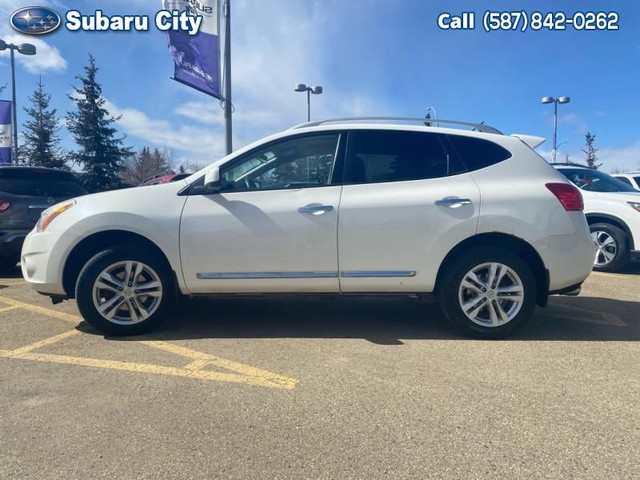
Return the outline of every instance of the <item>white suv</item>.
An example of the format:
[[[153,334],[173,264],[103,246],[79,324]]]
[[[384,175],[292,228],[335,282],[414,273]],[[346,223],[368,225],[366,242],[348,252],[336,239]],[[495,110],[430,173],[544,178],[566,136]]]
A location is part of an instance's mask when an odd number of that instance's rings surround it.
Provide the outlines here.
[[[611,175],[615,178],[632,187],[636,190],[640,191],[640,170],[635,172],[624,173],[616,174]]]
[[[640,192],[623,182],[603,172],[576,165],[556,164],[555,167],[582,190],[585,207],[585,213],[597,250],[593,269],[609,272],[615,272],[625,267],[631,259],[640,255]]]
[[[231,154],[185,180],[170,184],[95,194],[59,204],[44,212],[35,230],[27,237],[22,253],[22,274],[33,288],[57,301],[75,297],[81,314],[95,328],[112,335],[137,334],[156,325],[177,295],[334,294],[391,294],[419,296],[435,293],[448,320],[468,335],[486,338],[504,337],[516,331],[531,316],[536,304],[545,306],[549,293],[576,293],[590,272],[595,250],[584,215],[580,192],[530,148],[543,139],[527,136],[509,137],[486,125],[474,125],[476,131],[344,119],[306,124],[265,139]]]

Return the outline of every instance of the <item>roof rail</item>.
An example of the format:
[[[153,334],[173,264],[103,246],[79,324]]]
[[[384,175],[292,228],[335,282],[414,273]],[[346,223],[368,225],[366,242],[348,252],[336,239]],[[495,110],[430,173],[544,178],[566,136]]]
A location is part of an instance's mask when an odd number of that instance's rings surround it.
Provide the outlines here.
[[[485,133],[490,133],[502,135],[503,133],[497,129],[483,123],[474,123],[450,120],[431,118],[397,117],[344,117],[342,118],[327,119],[303,123],[292,127],[291,130],[322,125],[322,124],[372,120],[372,121],[419,122],[423,124],[427,123],[431,126],[442,123],[446,124],[471,127],[475,130]]]
[[[588,165],[574,162],[568,162],[556,161],[555,163],[553,162],[548,162],[552,165],[558,166],[579,167],[585,168],[589,169],[590,167]]]

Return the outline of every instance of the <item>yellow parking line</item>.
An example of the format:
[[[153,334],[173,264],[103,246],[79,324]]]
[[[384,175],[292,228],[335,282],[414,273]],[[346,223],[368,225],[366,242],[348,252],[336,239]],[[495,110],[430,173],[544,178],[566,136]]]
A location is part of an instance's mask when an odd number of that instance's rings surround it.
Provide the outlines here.
[[[82,333],[75,329],[10,351],[0,350],[0,357],[64,364],[125,371],[148,373],[195,379],[239,383],[270,388],[293,389],[298,382],[297,380],[244,364],[216,357],[212,355],[162,341],[143,341],[135,342],[184,357],[193,361],[182,367],[170,367],[166,366],[69,356],[65,355],[43,354],[34,353],[34,350],[54,344]],[[81,317],[26,303],[6,297],[0,296],[0,303],[10,304],[9,307],[1,308],[0,312],[20,308],[32,311],[47,316],[60,319],[77,324],[81,321]],[[230,373],[202,370],[209,365],[234,372]]]
[[[32,351],[43,347],[48,346],[66,339],[81,333],[77,330],[72,330],[67,332],[48,338],[14,350],[7,352],[6,357],[19,357],[24,355]]]
[[[192,371],[198,371],[205,366],[210,365],[232,371],[249,378],[259,379],[279,385],[283,388],[293,388],[297,382],[297,380],[276,374],[254,367],[229,360],[219,358],[209,354],[166,342],[158,341],[142,341],[141,343],[148,346],[173,353],[185,357],[195,360],[182,368]],[[205,373],[213,373],[211,372],[202,372]]]
[[[23,308],[38,313],[51,317],[56,318],[77,324],[83,319],[79,316],[65,313],[19,301],[8,297],[0,296],[0,303],[5,303],[16,308]]]
[[[188,370],[184,368],[180,368],[148,364],[126,362],[59,355],[27,353],[12,357],[17,358],[44,362],[74,365],[97,368],[164,375],[196,379],[238,383],[270,388],[293,389],[297,381],[293,379],[287,379],[288,381],[275,382],[267,378],[198,370]]]
[[[13,310],[15,309],[22,308],[18,306],[13,305],[15,306],[0,308],[0,313],[7,311]]]

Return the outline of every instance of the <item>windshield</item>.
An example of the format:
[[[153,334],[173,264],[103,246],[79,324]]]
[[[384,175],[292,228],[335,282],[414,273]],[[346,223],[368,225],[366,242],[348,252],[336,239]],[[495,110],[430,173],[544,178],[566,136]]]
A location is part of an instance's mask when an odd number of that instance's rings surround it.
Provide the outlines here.
[[[606,173],[595,170],[579,168],[559,168],[558,170],[565,175],[568,179],[582,190],[589,191],[606,193],[615,192],[637,192],[634,188],[617,179]]]

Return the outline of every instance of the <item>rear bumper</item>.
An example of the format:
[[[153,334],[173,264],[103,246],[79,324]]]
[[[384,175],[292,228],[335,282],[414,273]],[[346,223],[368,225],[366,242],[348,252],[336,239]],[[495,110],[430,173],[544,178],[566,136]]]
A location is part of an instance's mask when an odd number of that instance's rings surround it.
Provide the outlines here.
[[[551,292],[550,290],[549,295],[556,295],[577,296],[581,291],[581,287],[582,283],[574,285],[558,290],[552,291]]]
[[[586,220],[582,212],[568,212],[574,224],[576,230],[574,234],[568,235],[558,235],[545,237],[532,244],[542,259],[549,274],[549,294],[555,294],[574,290],[582,284],[592,271],[596,248],[591,236]]]

